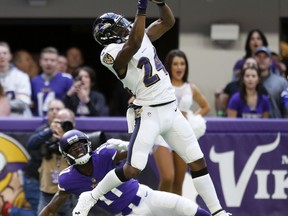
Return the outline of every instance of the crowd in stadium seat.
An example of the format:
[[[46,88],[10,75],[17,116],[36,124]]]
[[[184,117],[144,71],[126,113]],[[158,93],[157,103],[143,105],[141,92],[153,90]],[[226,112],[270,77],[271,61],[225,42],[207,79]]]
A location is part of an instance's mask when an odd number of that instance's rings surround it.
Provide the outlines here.
[[[232,81],[228,83],[224,89],[216,90],[214,94],[215,102],[215,109],[218,116],[222,116],[245,118],[263,118],[264,116],[256,112],[256,107],[259,106],[260,101],[256,95],[250,105],[247,99],[248,88],[244,88],[245,83],[244,79],[240,79],[240,75],[249,65],[244,62],[256,60],[256,67],[259,72],[260,78],[257,84],[261,91],[257,91],[260,99],[260,93],[264,93],[268,96],[270,108],[269,111],[269,118],[284,118],[287,114],[287,109],[285,109],[284,101],[284,97],[281,97],[282,92],[288,87],[287,76],[287,67],[282,61],[282,57],[269,49],[269,44],[264,33],[258,29],[253,29],[248,33],[245,45],[245,56],[236,62],[233,69]],[[243,101],[243,104],[238,103],[238,107],[234,106],[234,110],[238,109],[236,116],[231,114],[231,108],[229,116],[227,107],[233,95],[239,92],[242,96],[240,102]],[[243,109],[246,109],[246,114],[242,114]],[[248,109],[250,114],[247,114]]]
[[[19,49],[12,54],[8,42],[2,41],[0,45],[1,64],[0,65],[0,81],[3,92],[0,102],[3,106],[0,108],[8,111],[0,111],[0,116],[16,116],[21,117],[44,116],[47,111],[47,105],[52,99],[57,98],[65,101],[65,105],[69,108],[72,109],[76,116],[124,116],[126,112],[127,104],[126,102],[130,96],[120,84],[115,86],[112,100],[108,99],[104,92],[99,91],[96,86],[97,74],[95,69],[86,64],[82,50],[75,46],[69,47],[64,54],[60,54],[56,47],[48,47],[41,49],[37,55],[29,53],[27,50]],[[270,50],[268,41],[264,33],[258,29],[252,29],[247,35],[245,46],[245,55],[235,63],[232,72],[232,78],[231,83],[227,83],[226,87],[214,91],[214,98],[216,115],[223,117],[227,116],[227,106],[232,95],[240,90],[241,84],[239,80],[240,73],[246,60],[251,58],[256,60],[259,65],[259,59],[256,54],[256,48],[265,47],[269,50],[269,64],[268,68],[269,72],[269,76],[265,77],[260,74],[260,84],[269,89],[266,89],[270,104],[271,110],[269,118],[283,118],[288,115],[284,103],[284,98],[281,97],[281,93],[286,89],[284,79],[287,84],[287,67],[284,62],[287,57],[281,55],[286,55],[285,48],[285,42],[281,43],[281,50],[280,54],[274,52]],[[270,83],[276,83],[270,78],[281,80],[281,88],[270,88]],[[79,75],[80,71],[88,81],[82,82],[79,86]],[[264,70],[259,67],[260,71]],[[246,118],[250,115],[245,115]]]

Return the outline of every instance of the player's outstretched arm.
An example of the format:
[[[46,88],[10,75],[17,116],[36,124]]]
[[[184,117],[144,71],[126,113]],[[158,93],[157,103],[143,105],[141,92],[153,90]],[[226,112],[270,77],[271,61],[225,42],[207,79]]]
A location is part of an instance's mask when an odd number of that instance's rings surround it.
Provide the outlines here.
[[[145,30],[146,24],[146,9],[148,5],[148,0],[138,0],[137,9],[137,13],[134,21],[133,26],[129,34],[129,37],[122,49],[118,54],[116,58],[113,66],[119,75],[123,75],[126,71],[126,67],[129,62],[141,46]]]
[[[63,191],[58,191],[53,197],[52,199],[47,206],[43,208],[39,215],[40,216],[54,216],[60,207],[64,204],[67,199],[69,195],[67,192]]]
[[[154,3],[158,6],[160,15],[158,20],[155,21],[148,26],[147,30],[147,34],[150,39],[152,42],[158,39],[165,33],[173,27],[175,23],[175,18],[173,13],[169,6],[165,3],[165,0],[149,0]]]

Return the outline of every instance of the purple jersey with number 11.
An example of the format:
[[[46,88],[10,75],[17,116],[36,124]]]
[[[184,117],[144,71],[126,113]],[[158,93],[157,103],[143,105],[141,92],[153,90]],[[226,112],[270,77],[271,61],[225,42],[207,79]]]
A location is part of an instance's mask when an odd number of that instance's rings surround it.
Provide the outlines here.
[[[59,178],[59,189],[65,191],[78,195],[86,191],[91,191],[104,177],[109,171],[117,167],[113,160],[117,150],[115,149],[107,149],[105,143],[93,152],[91,158],[93,165],[93,173],[91,176],[87,176],[80,173],[73,165],[65,169],[60,173]],[[120,213],[122,210],[130,204],[138,191],[139,185],[137,180],[131,179],[110,191],[100,198],[96,204],[111,213],[114,214]]]

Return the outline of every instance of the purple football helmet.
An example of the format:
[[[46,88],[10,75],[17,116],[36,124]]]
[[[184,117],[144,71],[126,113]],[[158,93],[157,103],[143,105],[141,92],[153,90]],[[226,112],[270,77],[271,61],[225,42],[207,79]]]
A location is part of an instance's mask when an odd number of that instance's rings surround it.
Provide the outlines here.
[[[74,164],[81,165],[86,164],[89,160],[91,156],[90,152],[92,151],[92,145],[90,140],[86,134],[78,130],[74,129],[65,133],[60,140],[59,150],[70,165]],[[72,155],[68,153],[68,151],[71,147],[74,144],[79,142],[82,142],[83,144],[86,148],[86,152],[84,152],[84,155],[78,158],[73,157]]]

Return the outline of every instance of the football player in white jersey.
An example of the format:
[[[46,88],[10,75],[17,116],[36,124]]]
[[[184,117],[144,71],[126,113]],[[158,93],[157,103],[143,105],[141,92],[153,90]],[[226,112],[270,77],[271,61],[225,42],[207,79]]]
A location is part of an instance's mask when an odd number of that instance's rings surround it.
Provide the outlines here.
[[[182,158],[189,165],[196,189],[205,202],[210,211],[214,215],[228,215],[222,208],[220,204],[212,181],[209,175],[203,155],[192,129],[188,122],[177,108],[175,93],[168,74],[161,62],[158,58],[152,42],[158,39],[174,25],[175,21],[174,15],[164,0],[151,0],[158,5],[160,17],[145,29],[146,21],[146,9],[148,4],[148,0],[138,0],[138,9],[133,25],[122,16],[114,13],[105,13],[97,19],[94,24],[94,37],[96,41],[105,47],[102,52],[100,57],[102,64],[109,68],[123,84],[136,98],[133,102],[133,106],[128,111],[128,127],[133,133],[130,140],[127,162],[123,167],[112,170],[99,183],[96,188],[89,193],[81,195],[76,206],[73,211],[73,215],[87,215],[90,207],[104,194],[116,187],[132,178],[136,178],[145,167],[147,163],[149,153],[153,146],[156,137],[161,134],[165,140]]]

